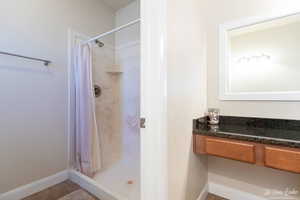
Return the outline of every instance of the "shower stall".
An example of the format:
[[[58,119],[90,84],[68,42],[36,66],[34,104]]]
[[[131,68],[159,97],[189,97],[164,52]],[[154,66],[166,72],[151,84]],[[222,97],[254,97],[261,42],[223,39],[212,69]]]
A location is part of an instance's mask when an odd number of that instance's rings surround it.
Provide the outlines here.
[[[91,81],[88,82],[87,87],[91,86],[93,94],[89,107],[93,115],[91,118],[84,118],[78,110],[82,111],[82,108],[78,108],[79,103],[87,101],[81,99],[85,96],[78,96],[85,93],[77,92],[76,88],[81,87],[81,81],[85,78],[78,78],[80,70],[74,69],[72,71],[74,82],[74,99],[71,104],[73,112],[74,125],[73,128],[74,137],[72,137],[70,154],[72,167],[95,181],[99,189],[112,195],[115,199],[126,200],[140,200],[140,91],[140,43],[139,2],[134,1],[115,12],[115,28],[90,39],[81,36],[77,36],[77,43],[89,50],[82,50],[83,58],[79,59],[85,64],[79,67],[85,69],[90,67],[90,71]],[[90,129],[84,129],[84,131],[78,131],[81,127],[77,125],[86,120],[86,124],[92,124],[87,120],[92,120],[95,119],[95,127]],[[88,165],[89,159],[94,159],[97,167],[91,171],[87,172]],[[96,135],[92,136],[90,140],[82,137],[90,137],[86,130],[92,130]],[[97,149],[97,153],[87,150],[82,153],[82,148],[91,149],[89,146]],[[81,65],[77,62],[75,66]],[[91,153],[90,157],[86,154]]]

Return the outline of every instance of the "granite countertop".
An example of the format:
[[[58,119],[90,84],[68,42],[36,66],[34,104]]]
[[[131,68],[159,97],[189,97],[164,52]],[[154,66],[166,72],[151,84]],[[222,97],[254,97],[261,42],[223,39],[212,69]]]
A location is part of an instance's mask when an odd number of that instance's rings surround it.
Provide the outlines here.
[[[267,119],[263,118],[232,117],[226,116],[220,116],[220,121],[219,125],[208,125],[205,118],[196,119],[193,123],[193,134],[196,134],[210,136],[226,138],[253,142],[266,144],[279,145],[283,146],[296,148],[300,148],[300,121],[296,120]]]

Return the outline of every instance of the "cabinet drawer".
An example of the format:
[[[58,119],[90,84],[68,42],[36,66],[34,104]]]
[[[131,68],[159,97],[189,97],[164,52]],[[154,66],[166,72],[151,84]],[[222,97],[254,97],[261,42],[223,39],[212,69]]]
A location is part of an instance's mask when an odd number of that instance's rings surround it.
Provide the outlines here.
[[[287,148],[274,147],[270,146],[266,146],[265,149],[265,166],[278,169],[285,170],[297,173],[300,173],[300,150]]]
[[[249,143],[223,139],[211,138],[206,138],[205,143],[205,150],[207,154],[218,156],[235,160],[251,163],[255,163],[255,145]]]

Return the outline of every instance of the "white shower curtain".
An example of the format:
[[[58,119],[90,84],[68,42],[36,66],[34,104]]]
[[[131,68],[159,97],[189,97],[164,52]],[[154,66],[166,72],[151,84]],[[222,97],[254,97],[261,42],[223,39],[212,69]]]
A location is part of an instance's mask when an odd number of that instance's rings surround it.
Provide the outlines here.
[[[75,141],[76,163],[76,168],[84,174],[90,177],[94,176],[96,172],[100,170],[101,164],[100,144],[96,120],[95,107],[95,100],[93,87],[92,70],[92,54],[90,45],[77,45],[75,53],[74,71],[75,87],[75,115],[76,119],[75,132]]]

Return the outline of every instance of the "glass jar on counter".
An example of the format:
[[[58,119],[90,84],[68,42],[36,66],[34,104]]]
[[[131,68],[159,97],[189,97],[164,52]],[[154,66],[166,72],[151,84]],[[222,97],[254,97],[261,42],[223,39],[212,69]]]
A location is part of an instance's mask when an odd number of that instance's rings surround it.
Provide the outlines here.
[[[209,124],[214,125],[220,124],[219,123],[220,110],[216,108],[209,108],[208,111],[208,120]]]

